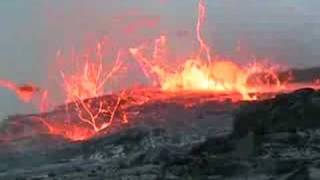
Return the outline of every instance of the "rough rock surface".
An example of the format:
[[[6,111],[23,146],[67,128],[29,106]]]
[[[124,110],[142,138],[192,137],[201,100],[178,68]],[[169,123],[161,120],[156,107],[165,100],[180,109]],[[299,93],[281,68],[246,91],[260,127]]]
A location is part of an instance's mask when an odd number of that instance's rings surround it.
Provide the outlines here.
[[[138,115],[130,122],[116,131],[82,142],[69,142],[59,137],[54,137],[43,134],[30,135],[8,142],[1,142],[0,159],[0,179],[9,180],[64,180],[79,179],[100,180],[104,179],[123,180],[178,180],[182,179],[191,180],[245,179],[260,180],[299,180],[308,179],[315,180],[320,178],[320,92],[310,89],[303,89],[292,93],[279,95],[273,99],[256,102],[244,102],[240,104],[234,104],[229,102],[206,101],[187,108],[179,100],[158,102],[151,103],[142,107],[135,107],[134,111],[139,111]],[[29,116],[13,117],[9,121],[27,121]],[[55,111],[53,116],[62,116],[63,112]]]

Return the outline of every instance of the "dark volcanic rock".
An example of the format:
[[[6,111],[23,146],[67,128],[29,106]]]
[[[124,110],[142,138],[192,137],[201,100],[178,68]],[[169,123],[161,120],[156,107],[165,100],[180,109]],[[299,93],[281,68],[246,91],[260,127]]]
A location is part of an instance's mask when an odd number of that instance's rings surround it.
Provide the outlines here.
[[[280,78],[285,80],[289,76],[294,77],[294,81],[297,82],[312,82],[320,78],[320,67],[311,67],[313,68],[297,69],[292,69],[286,72],[281,73],[279,74]]]
[[[192,154],[194,154],[194,155],[206,153],[207,154],[219,154],[231,152],[234,148],[234,143],[230,137],[228,136],[224,136],[220,137],[211,137],[207,138],[204,142],[198,145],[195,145],[192,149]]]
[[[301,89],[289,94],[282,94],[273,99],[264,101],[245,104],[239,108],[239,110],[235,113],[234,130],[234,135],[239,137],[244,136],[251,131],[257,134],[262,134],[275,132],[279,132],[296,131],[300,129],[312,129],[320,127],[320,109],[319,102],[320,92],[319,92],[309,88],[305,89]]]
[[[289,94],[283,94],[279,95],[273,99],[245,104],[238,109],[234,114],[235,120],[233,125],[234,129],[232,136],[236,142],[252,133],[254,137],[255,154],[251,159],[251,163],[255,164],[254,171],[270,175],[279,179],[289,180],[302,179],[314,179],[317,173],[315,160],[320,158],[320,152],[318,148],[320,141],[320,109],[319,102],[320,92],[309,88],[301,89]],[[309,168],[313,170],[311,174]],[[315,178],[319,179],[320,177]]]

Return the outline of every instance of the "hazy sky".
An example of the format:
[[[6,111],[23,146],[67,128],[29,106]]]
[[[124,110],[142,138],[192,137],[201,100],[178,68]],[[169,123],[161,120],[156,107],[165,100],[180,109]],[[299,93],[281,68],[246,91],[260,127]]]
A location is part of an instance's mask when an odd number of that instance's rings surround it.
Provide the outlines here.
[[[67,50],[72,47],[79,48],[86,44],[88,40],[97,39],[105,35],[112,36],[112,40],[117,40],[118,46],[129,47],[136,43],[146,34],[152,39],[161,33],[166,33],[173,36],[185,31],[185,37],[173,38],[173,44],[182,47],[187,44],[194,45],[194,28],[197,10],[197,0],[191,0],[67,0],[0,0],[0,78],[12,80],[18,82],[26,82],[31,81],[39,83],[45,79],[48,64],[54,60],[57,49],[63,49]],[[243,62],[243,54],[269,58],[276,62],[298,67],[320,65],[320,17],[320,0],[248,0],[244,1],[234,0],[207,0],[208,10],[207,22],[204,28],[204,33],[209,44],[218,52],[226,56],[235,57],[239,56],[239,63]],[[0,112],[9,113],[20,111],[22,107],[11,93],[0,89]],[[123,28],[135,17],[144,19],[150,23],[142,24],[144,31],[135,31],[136,36],[118,31]],[[235,52],[236,46],[241,45],[242,54]],[[141,24],[137,19],[134,23]]]

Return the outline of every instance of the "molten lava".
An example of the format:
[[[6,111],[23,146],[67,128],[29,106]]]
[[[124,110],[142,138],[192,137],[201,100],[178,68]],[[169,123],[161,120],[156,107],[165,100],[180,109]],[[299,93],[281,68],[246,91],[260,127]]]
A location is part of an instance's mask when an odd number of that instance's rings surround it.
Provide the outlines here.
[[[62,71],[61,72],[62,78],[64,83],[63,88],[65,92],[66,99],[66,103],[100,96],[105,94],[104,89],[107,82],[112,78],[114,74],[118,73],[121,69],[124,63],[120,60],[121,54],[119,51],[114,65],[110,71],[105,71],[104,67],[100,53],[100,46],[98,43],[97,47],[98,51],[98,55],[96,60],[92,59],[85,59],[82,64],[78,66],[79,68],[68,74]],[[79,59],[78,63],[81,62]]]
[[[139,63],[144,73],[154,84],[158,86],[164,91],[178,92],[185,91],[191,91],[221,93],[240,93],[244,100],[255,99],[248,94],[259,92],[267,91],[271,88],[274,90],[279,90],[284,87],[278,78],[276,71],[272,68],[262,64],[256,64],[252,66],[242,67],[229,60],[217,59],[210,63],[204,63],[198,59],[190,59],[188,60],[175,70],[167,68],[156,61],[145,58],[142,49],[136,49],[132,48],[130,51]]]
[[[97,99],[89,101],[84,101],[80,100],[67,105],[65,110],[70,114],[69,118],[65,119],[51,119],[41,118],[37,117],[36,120],[39,120],[42,124],[46,126],[50,134],[55,135],[62,136],[67,139],[74,141],[86,140],[92,137],[101,131],[111,126],[116,118],[121,118],[121,123],[127,123],[126,114],[122,112],[121,108],[123,97],[119,96],[115,102],[108,102],[108,103],[101,101],[96,102]]]
[[[148,60],[147,48],[141,46],[137,48],[131,48],[130,51],[139,64],[146,77],[151,80],[154,85],[161,88],[164,91],[178,92],[185,91],[207,92],[218,93],[238,93],[242,95],[241,99],[248,100],[256,99],[256,97],[249,94],[251,94],[272,88],[272,89],[277,91],[284,87],[280,81],[274,67],[256,63],[246,67],[242,67],[230,60],[220,58],[216,56],[212,59],[209,46],[206,43],[201,34],[201,28],[206,15],[206,8],[204,0],[199,0],[198,9],[198,19],[196,27],[197,36],[197,40],[199,43],[199,50],[197,56],[186,60],[178,67],[172,69],[164,63],[165,61],[164,49],[166,49],[166,37],[162,36],[158,39],[155,40],[155,45],[153,51],[153,58]],[[202,56],[206,57],[207,61],[202,60]]]
[[[78,62],[76,68],[70,72],[65,72],[61,69],[61,74],[63,82],[62,88],[65,96],[65,110],[70,114],[76,112],[76,116],[70,116],[70,119],[60,120],[41,120],[48,129],[51,134],[61,135],[68,139],[75,140],[84,140],[89,138],[111,125],[115,119],[115,115],[118,111],[123,97],[121,93],[115,103],[107,103],[102,100],[95,98],[106,94],[105,87],[114,76],[121,71],[123,67],[123,63],[121,60],[121,54],[119,51],[114,64],[111,70],[106,70],[103,61],[102,53],[101,52],[103,47],[101,43],[97,43],[96,49],[93,54],[85,54],[72,61]],[[125,123],[126,121],[126,117],[121,111],[120,113]],[[41,108],[43,104],[48,102],[42,101]],[[94,98],[96,99],[89,99]]]

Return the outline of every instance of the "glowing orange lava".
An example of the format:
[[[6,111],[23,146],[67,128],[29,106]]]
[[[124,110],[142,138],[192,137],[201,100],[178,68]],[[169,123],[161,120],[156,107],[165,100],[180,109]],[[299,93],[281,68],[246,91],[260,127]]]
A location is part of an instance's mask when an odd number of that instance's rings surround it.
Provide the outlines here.
[[[123,123],[127,122],[126,116],[123,112],[119,112],[124,93],[120,93],[117,100],[113,102],[104,102],[104,100],[97,98],[95,98],[106,94],[105,89],[108,84],[116,75],[122,71],[124,66],[121,57],[121,52],[119,51],[113,66],[109,69],[107,69],[104,62],[105,60],[102,53],[103,43],[98,42],[94,50],[77,55],[73,55],[71,59],[65,59],[59,55],[57,60],[62,61],[72,62],[72,68],[65,69],[61,68],[60,72],[62,80],[61,86],[65,104],[65,111],[70,114],[69,118],[65,119],[35,118],[46,126],[50,134],[59,135],[71,140],[84,140],[93,136],[97,133],[111,126],[117,113],[119,117]],[[41,98],[39,105],[40,112],[48,111],[48,107],[55,103],[50,102],[48,91],[44,91]]]
[[[136,49],[132,48],[130,51],[139,63],[143,71],[148,78],[152,80],[153,84],[159,86],[162,90],[174,92],[191,91],[221,93],[239,93],[242,95],[242,99],[247,100],[254,99],[256,98],[248,95],[256,92],[267,91],[272,88],[274,90],[280,90],[285,85],[281,83],[274,68],[261,64],[256,64],[246,67],[242,67],[229,60],[220,59],[216,59],[209,64],[197,59],[190,59],[174,70],[167,68],[156,61],[145,58],[142,49]]]
[[[91,101],[78,101],[74,102],[76,113],[75,117],[70,109],[67,109],[71,116],[70,119],[57,119],[35,118],[46,126],[50,134],[55,135],[62,136],[67,139],[74,141],[85,140],[91,138],[99,132],[105,129],[110,127],[114,121],[116,117],[116,112],[121,119],[122,123],[127,123],[126,115],[121,111],[120,105],[121,107],[122,96],[119,96],[115,104],[108,104],[102,101],[97,102]],[[92,105],[98,103],[99,108]],[[70,108],[71,104],[66,108]]]
[[[68,73],[61,71],[62,78],[64,83],[63,88],[65,92],[66,99],[66,103],[100,96],[105,94],[104,89],[107,82],[112,78],[114,74],[118,73],[123,65],[123,62],[119,59],[121,58],[121,54],[119,51],[114,65],[110,71],[106,71],[104,68],[100,51],[101,51],[101,46],[98,42],[97,49],[97,59],[92,59],[88,58],[84,59],[83,63],[77,66],[77,68],[72,72]],[[82,61],[79,59],[78,63]]]
[[[199,50],[197,56],[186,60],[178,67],[174,68],[169,68],[164,63],[164,55],[159,53],[166,49],[166,37],[162,36],[158,39],[155,40],[155,45],[153,51],[153,59],[147,58],[147,48],[141,46],[137,48],[131,48],[130,51],[139,64],[146,77],[150,79],[155,86],[159,87],[164,91],[178,92],[185,91],[194,91],[220,93],[239,93],[242,95],[242,99],[247,100],[257,99],[255,96],[250,96],[250,94],[257,92],[266,91],[267,89],[280,90],[283,86],[278,77],[276,70],[273,66],[267,66],[263,64],[255,63],[249,66],[243,67],[235,63],[231,60],[216,57],[212,59],[209,48],[201,34],[201,28],[206,16],[206,8],[204,0],[199,0],[198,9],[198,19],[196,27],[197,36],[197,40],[199,43]],[[203,55],[206,57],[207,61],[202,60]]]

